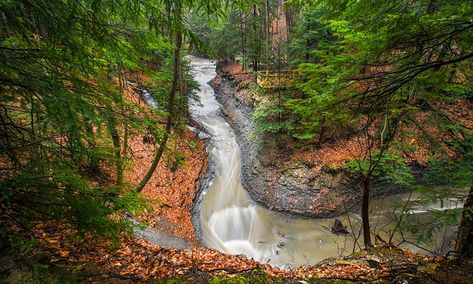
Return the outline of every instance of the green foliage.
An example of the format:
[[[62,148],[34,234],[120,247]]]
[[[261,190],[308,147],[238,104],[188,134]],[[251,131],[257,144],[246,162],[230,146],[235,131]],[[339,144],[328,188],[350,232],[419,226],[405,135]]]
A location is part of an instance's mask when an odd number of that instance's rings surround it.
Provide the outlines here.
[[[429,193],[419,200],[410,203],[407,208],[402,214],[404,215],[401,223],[400,230],[409,234],[409,239],[421,245],[426,244],[434,247],[439,250],[438,253],[443,254],[442,248],[445,249],[446,247],[444,242],[449,240],[442,239],[448,231],[455,230],[459,223],[462,212],[462,208],[450,209],[452,210],[435,209],[431,208],[424,213],[415,212],[419,208],[427,208],[433,201],[428,197],[432,192],[431,188]],[[446,199],[446,193],[438,193],[443,196],[444,200]],[[459,206],[462,200],[458,200],[458,204]],[[445,204],[445,206],[449,206],[451,204]],[[441,198],[436,200],[440,202]]]
[[[191,21],[192,31],[205,41],[208,45],[201,45],[197,47],[197,54],[202,54],[224,60],[231,59],[238,59],[245,67],[251,65],[255,71],[260,65],[264,68],[279,68],[285,66],[284,57],[286,53],[284,46],[285,42],[278,42],[282,40],[271,34],[271,30],[275,29],[274,21],[279,17],[278,11],[282,4],[277,1],[233,1],[228,2],[224,10],[225,18],[210,19],[213,21],[205,21],[204,17],[196,13],[191,14]]]
[[[2,17],[7,24],[1,32],[0,55],[1,106],[2,110],[1,121],[2,128],[0,157],[7,169],[2,175],[0,182],[2,208],[15,213],[10,216],[26,226],[32,220],[44,219],[67,220],[74,223],[82,230],[92,230],[105,235],[115,234],[121,226],[121,221],[113,221],[112,215],[117,213],[115,206],[119,196],[119,187],[94,187],[89,180],[91,174],[100,179],[97,169],[99,163],[110,166],[117,162],[114,148],[109,144],[110,132],[119,126],[139,121],[155,126],[154,117],[137,118],[132,115],[127,119],[117,114],[127,106],[133,109],[135,106],[125,103],[118,86],[113,83],[112,78],[121,75],[121,69],[139,69],[152,75],[152,71],[141,63],[146,60],[151,60],[155,54],[168,48],[160,36],[151,37],[150,32],[145,30],[147,25],[144,7],[132,0],[125,8],[110,1],[90,2],[78,1],[8,1],[1,4]],[[131,10],[137,13],[133,19],[126,16]],[[134,37],[128,37],[132,31]]]
[[[372,176],[384,180],[391,182],[395,184],[406,186],[410,186],[413,181],[413,176],[410,168],[405,162],[403,158],[398,156],[385,153],[379,159],[379,163],[377,167],[375,167]],[[347,162],[343,167],[356,174],[362,173],[364,176],[373,166],[369,163],[373,163],[375,161],[365,160],[360,161],[354,160]],[[374,153],[374,157],[378,154]]]
[[[253,111],[252,118],[255,124],[256,129],[257,133],[263,136],[266,134],[281,134],[288,131],[292,130],[292,121],[284,115],[286,111],[284,106],[279,107],[275,101],[271,100],[266,101],[258,104]]]
[[[214,277],[207,283],[216,284],[229,284],[260,283],[285,283],[284,279],[277,278],[269,276],[264,271],[256,269],[252,271],[221,277]]]
[[[240,20],[237,11],[231,10],[223,21],[212,19],[212,21],[207,21],[203,16],[193,15],[192,22],[192,29],[194,33],[198,34],[200,39],[207,44],[197,46],[198,50],[205,55],[215,58],[224,59],[234,58],[240,52],[239,32]]]
[[[426,176],[426,179],[430,184],[435,185],[450,186],[460,188],[469,188],[473,186],[473,140],[471,137],[464,140],[456,141],[455,145],[456,150],[461,154],[460,158],[452,159],[447,158],[438,160],[431,160],[429,166],[429,170]]]
[[[19,1],[3,1],[0,5],[0,124],[2,130],[0,137],[0,213],[8,215],[9,221],[28,227],[32,221],[49,219],[73,223],[81,230],[95,231],[100,235],[115,236],[128,228],[122,217],[127,212],[139,210],[143,204],[138,195],[125,193],[118,177],[115,186],[104,169],[116,169],[118,176],[125,162],[125,129],[133,133],[148,133],[160,138],[163,134],[158,122],[159,116],[165,114],[164,109],[157,109],[153,112],[143,112],[143,108],[125,99],[124,88],[128,80],[141,84],[133,75],[139,73],[151,78],[152,94],[160,102],[165,101],[171,85],[173,64],[173,44],[167,35],[174,31],[183,32],[192,41],[193,37],[176,9],[195,10],[208,14],[220,12],[221,3],[217,1],[181,1],[182,6],[166,0],[140,1],[23,0]],[[183,93],[179,95],[177,108],[182,116],[186,116]],[[6,230],[1,223],[2,241]]]
[[[90,282],[92,278],[96,275],[97,268],[88,264],[74,265],[68,266],[52,264],[46,260],[43,255],[43,258],[35,257],[32,259],[20,264],[18,263],[12,270],[14,276],[12,279],[14,282],[18,281],[22,283],[41,284],[61,284]]]
[[[309,5],[300,22],[296,38],[293,42],[295,54],[304,53],[312,55],[303,59],[299,69],[304,75],[304,82],[299,86],[305,97],[290,101],[290,108],[301,123],[296,129],[302,133],[315,133],[325,125],[347,125],[346,121],[365,115],[381,117],[398,109],[404,109],[407,104],[411,104],[417,99],[431,106],[434,101],[464,97],[471,93],[472,87],[471,81],[458,84],[458,79],[471,74],[471,57],[472,27],[469,19],[472,13],[471,6],[465,1],[458,1],[454,3],[423,1],[404,2],[368,1],[349,2],[345,1],[318,1]],[[307,46],[313,50],[307,53]],[[299,54],[294,58],[302,58]]]
[[[324,14],[324,10],[318,7],[315,8],[310,8],[302,12],[293,33],[291,36],[292,40],[288,44],[288,51],[291,65],[297,65],[303,63],[317,63],[322,61],[326,53],[335,54],[337,46],[336,42],[337,40],[334,36],[333,32],[330,28],[330,24],[320,19]]]
[[[422,244],[431,244],[436,241],[433,236],[455,229],[459,225],[460,215],[471,216],[472,208],[460,208],[464,201],[465,191],[469,189],[473,186],[473,144],[471,137],[455,142],[455,148],[459,155],[457,158],[452,158],[432,159],[429,163],[427,172],[425,175],[426,184],[422,185],[417,185],[416,188],[421,194],[421,198],[409,204],[412,209],[407,210],[401,229],[411,234],[411,236]],[[429,215],[421,214],[415,214],[415,208],[424,208],[431,203],[436,204],[440,204],[441,209],[429,208]],[[457,209],[445,210],[443,207],[453,206]],[[445,245],[436,244],[438,248]]]

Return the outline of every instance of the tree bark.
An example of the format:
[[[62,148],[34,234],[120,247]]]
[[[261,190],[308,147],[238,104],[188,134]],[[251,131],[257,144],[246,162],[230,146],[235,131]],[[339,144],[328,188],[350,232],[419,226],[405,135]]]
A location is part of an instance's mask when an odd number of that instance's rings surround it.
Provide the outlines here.
[[[175,34],[174,64],[173,82],[168,99],[168,116],[166,124],[165,131],[154,159],[149,169],[139,184],[134,191],[141,192],[150,179],[154,172],[164,152],[166,145],[168,139],[170,134],[174,118],[175,107],[174,103],[177,91],[179,90],[180,72],[180,52],[182,44],[182,31],[177,31],[173,34]]]
[[[94,147],[95,149],[96,145],[95,135],[93,130],[93,126],[90,120],[86,117],[85,116],[84,121],[84,122],[86,126],[86,132],[90,135],[90,139],[89,146]],[[89,168],[90,172],[97,174],[100,173],[100,162],[99,158],[95,155],[90,156],[90,163]]]
[[[117,128],[117,123],[115,117],[114,117],[112,112],[110,110],[110,116],[108,120],[108,129],[112,139],[112,143],[113,145],[115,158],[116,174],[116,183],[119,187],[123,185],[123,161],[121,155],[120,137]]]
[[[116,127],[115,125],[111,128],[111,132],[112,142],[114,147],[116,163],[116,170],[117,174],[116,179],[116,183],[119,187],[123,185],[123,161],[121,155],[121,151],[119,135]]]
[[[244,27],[245,29],[244,22],[244,15],[240,10],[239,14],[240,18],[240,36],[241,44],[242,62],[242,70],[245,70],[246,68],[245,64],[246,56],[246,43],[245,32]]]
[[[253,33],[253,38],[254,50],[253,59],[252,63],[253,71],[258,72],[259,51],[260,48],[257,24],[256,25],[258,13],[257,12],[257,7],[255,4],[253,7]]]
[[[473,257],[473,187],[471,187],[468,196],[464,204],[463,212],[462,213],[462,217],[459,228],[457,238],[455,249],[460,252],[462,256]]]
[[[363,179],[362,207],[361,210],[362,225],[363,229],[364,244],[366,249],[372,247],[370,230],[369,217],[369,204],[370,186],[371,188],[370,181],[370,177],[368,176]]]
[[[270,31],[271,26],[270,19],[270,5],[269,0],[265,0],[265,26],[264,28],[265,32],[265,36],[267,48],[267,58],[269,58],[271,52]]]
[[[126,160],[127,158],[128,140],[128,136],[129,131],[128,129],[128,125],[125,121],[124,127],[123,144],[123,149],[122,151],[123,155],[123,159]]]

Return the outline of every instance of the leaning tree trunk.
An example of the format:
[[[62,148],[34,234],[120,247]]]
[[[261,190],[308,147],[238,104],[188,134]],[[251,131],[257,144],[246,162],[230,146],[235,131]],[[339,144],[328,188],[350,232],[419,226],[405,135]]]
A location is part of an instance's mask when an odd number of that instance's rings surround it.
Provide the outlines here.
[[[370,186],[371,188],[370,181],[370,177],[368,176],[363,178],[363,184],[362,203],[361,214],[363,231],[364,243],[366,249],[372,247],[370,230],[369,217],[369,204]]]
[[[469,194],[464,204],[464,208],[463,209],[461,222],[459,227],[456,245],[455,249],[460,252],[462,256],[473,257],[473,187],[469,190]]]
[[[180,52],[182,44],[182,31],[176,31],[175,34],[174,66],[174,70],[172,87],[168,99],[168,115],[164,134],[160,143],[159,148],[156,153],[155,157],[149,169],[139,184],[134,191],[141,192],[153,174],[164,152],[171,130],[174,117],[174,105],[176,94],[179,88],[180,72]]]

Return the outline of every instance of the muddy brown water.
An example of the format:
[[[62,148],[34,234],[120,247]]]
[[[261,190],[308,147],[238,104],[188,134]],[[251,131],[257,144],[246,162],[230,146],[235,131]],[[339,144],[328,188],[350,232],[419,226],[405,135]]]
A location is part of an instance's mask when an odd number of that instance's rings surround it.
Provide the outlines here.
[[[208,188],[203,191],[200,207],[200,225],[204,242],[207,246],[229,254],[238,254],[280,267],[291,267],[314,264],[324,259],[349,254],[360,248],[356,243],[354,235],[358,235],[361,224],[359,214],[353,213],[338,217],[349,230],[356,233],[347,235],[336,235],[329,231],[334,222],[335,218],[317,219],[299,218],[268,210],[252,201],[241,182],[241,165],[240,150],[233,130],[223,117],[213,89],[208,83],[216,76],[214,61],[189,56],[192,73],[200,88],[189,100],[189,108],[192,118],[204,127],[211,137],[207,149],[215,170],[215,175]],[[371,222],[373,231],[377,231],[382,237],[387,238],[396,225],[392,207],[398,204],[398,213],[404,201],[420,199],[420,194],[416,193],[406,194],[371,200]],[[461,200],[445,199],[440,204],[434,203],[424,206],[418,206],[408,212],[412,215],[428,214],[433,208],[444,210],[461,207]],[[442,227],[434,236],[434,243],[423,246],[432,251],[441,245],[447,246],[444,241],[452,237],[455,231]],[[414,245],[405,245],[412,250],[426,252]]]

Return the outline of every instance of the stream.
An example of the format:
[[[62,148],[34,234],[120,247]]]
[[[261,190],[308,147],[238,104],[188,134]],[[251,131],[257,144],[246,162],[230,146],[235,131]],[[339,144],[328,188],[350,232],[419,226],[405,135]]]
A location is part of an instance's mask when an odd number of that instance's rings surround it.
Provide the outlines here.
[[[214,176],[208,188],[203,190],[200,206],[200,223],[202,238],[206,246],[231,254],[237,254],[283,268],[314,264],[326,258],[350,254],[354,247],[358,249],[352,235],[336,235],[330,232],[335,218],[317,219],[298,218],[269,210],[255,203],[243,187],[241,181],[241,164],[240,151],[234,131],[222,115],[220,103],[216,99],[214,91],[208,83],[216,76],[215,65],[213,61],[190,56],[190,63],[193,76],[199,85],[199,89],[189,100],[189,110],[193,119],[203,127],[210,136],[207,148],[210,160],[215,171]],[[395,227],[394,217],[389,212],[389,206],[408,199],[413,200],[420,197],[416,192],[371,201],[372,228],[383,228],[386,234]],[[448,199],[439,204],[432,204],[428,207],[419,206],[410,214],[425,214],[433,207],[446,210],[461,207],[461,201]],[[352,213],[337,218],[346,226],[358,234],[360,226],[360,218],[358,214]],[[449,240],[454,230],[441,230],[440,237],[435,237],[433,241]],[[420,251],[416,246],[407,246],[413,250]]]

